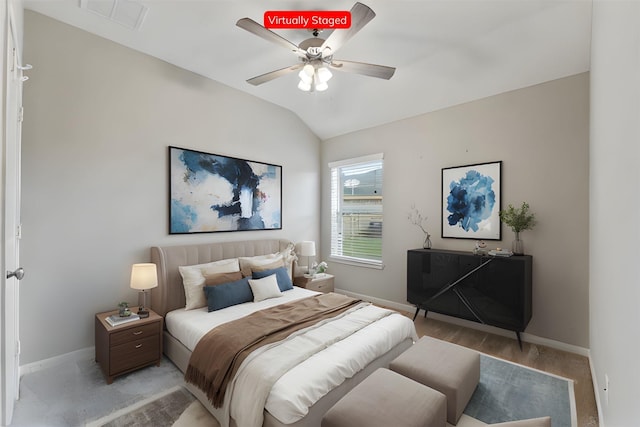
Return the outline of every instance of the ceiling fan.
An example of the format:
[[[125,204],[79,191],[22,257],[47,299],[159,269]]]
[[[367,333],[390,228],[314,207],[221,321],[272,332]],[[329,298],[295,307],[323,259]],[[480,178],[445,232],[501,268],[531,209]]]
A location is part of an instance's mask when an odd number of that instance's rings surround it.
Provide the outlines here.
[[[318,37],[319,29],[313,30],[314,37],[302,41],[298,46],[249,18],[243,18],[237,21],[237,26],[266,40],[284,47],[298,55],[300,63],[260,75],[247,80],[251,84],[256,86],[298,70],[300,79],[299,88],[306,91],[322,91],[328,88],[327,82],[332,76],[330,69],[359,74],[389,80],[393,75],[396,68],[380,65],[335,59],[334,55],[342,45],[356,34],[370,21],[376,16],[373,10],[364,4],[358,2],[351,8],[351,27],[347,29],[335,29],[326,40]]]

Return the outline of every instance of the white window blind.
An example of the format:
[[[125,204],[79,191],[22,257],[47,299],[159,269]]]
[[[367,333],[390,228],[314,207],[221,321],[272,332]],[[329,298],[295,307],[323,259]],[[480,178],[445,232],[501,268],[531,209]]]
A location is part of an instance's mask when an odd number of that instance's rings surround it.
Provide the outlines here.
[[[329,163],[331,171],[331,257],[336,260],[382,268],[383,189],[383,154],[376,154],[368,156]]]

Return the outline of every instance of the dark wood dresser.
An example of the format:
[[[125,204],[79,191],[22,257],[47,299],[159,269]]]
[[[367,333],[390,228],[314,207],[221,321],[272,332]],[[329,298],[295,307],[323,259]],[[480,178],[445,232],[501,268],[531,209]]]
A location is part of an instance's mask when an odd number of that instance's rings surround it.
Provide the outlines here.
[[[504,257],[479,256],[469,252],[431,249],[414,249],[407,252],[407,300],[416,306],[415,318],[420,310],[431,311],[514,331],[520,344],[520,332],[524,331],[532,316],[532,257],[528,255]]]

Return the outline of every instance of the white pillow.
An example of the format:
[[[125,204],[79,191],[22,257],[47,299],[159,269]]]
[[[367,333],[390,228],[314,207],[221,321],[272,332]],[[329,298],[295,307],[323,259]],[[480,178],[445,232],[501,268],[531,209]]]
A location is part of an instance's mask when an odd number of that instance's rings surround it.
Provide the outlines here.
[[[239,262],[240,270],[245,277],[250,277],[252,273],[251,274],[252,267],[257,267],[270,264],[282,258],[282,256],[276,253],[270,254],[251,257],[239,257]]]
[[[258,302],[266,299],[280,297],[282,293],[279,288],[277,281],[276,275],[275,274],[259,279],[248,279],[254,298],[254,302]]]
[[[293,263],[298,259],[296,254],[294,250],[296,246],[291,242],[284,250],[277,253],[282,256],[284,263],[285,267],[287,270],[289,277],[293,279]]]
[[[189,310],[207,306],[207,302],[206,297],[203,291],[203,287],[205,283],[205,279],[204,275],[208,275],[220,273],[230,273],[240,271],[239,263],[237,258],[232,258],[203,264],[188,266],[179,266],[178,268],[183,280],[183,284],[185,291],[185,310]]]
[[[240,269],[245,277],[251,276],[251,270],[253,266],[257,267],[270,264],[279,259],[283,261],[285,267],[290,277],[293,279],[292,268],[293,270],[293,262],[298,259],[294,251],[295,247],[294,243],[290,243],[285,249],[279,252],[271,254],[248,257],[239,257]]]

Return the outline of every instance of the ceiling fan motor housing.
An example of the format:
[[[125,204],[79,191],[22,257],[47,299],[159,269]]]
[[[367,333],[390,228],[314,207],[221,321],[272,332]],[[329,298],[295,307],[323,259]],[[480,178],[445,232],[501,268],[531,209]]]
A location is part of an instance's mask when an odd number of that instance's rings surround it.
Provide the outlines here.
[[[321,54],[321,47],[325,40],[317,37],[313,37],[303,41],[299,44],[299,48],[306,51],[309,55],[317,55]]]

